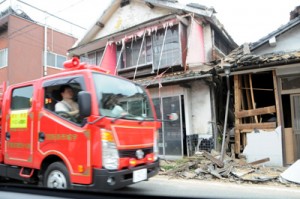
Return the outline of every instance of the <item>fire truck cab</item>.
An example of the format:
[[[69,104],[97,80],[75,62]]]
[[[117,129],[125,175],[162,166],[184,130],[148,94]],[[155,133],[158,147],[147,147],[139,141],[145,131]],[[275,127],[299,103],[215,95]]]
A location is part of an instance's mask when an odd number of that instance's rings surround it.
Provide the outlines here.
[[[1,137],[0,160],[0,176],[9,179],[15,179],[41,185],[48,188],[105,190],[122,188],[127,185],[145,180],[157,174],[159,169],[157,138],[157,132],[161,124],[157,120],[153,105],[145,89],[133,82],[107,73],[98,67],[85,64],[74,58],[65,64],[65,70],[58,74],[10,86],[6,89],[4,84],[1,100]],[[55,111],[55,104],[62,100],[60,90],[62,85],[69,85],[74,91],[74,100],[78,103],[79,114],[73,115],[60,111]]]

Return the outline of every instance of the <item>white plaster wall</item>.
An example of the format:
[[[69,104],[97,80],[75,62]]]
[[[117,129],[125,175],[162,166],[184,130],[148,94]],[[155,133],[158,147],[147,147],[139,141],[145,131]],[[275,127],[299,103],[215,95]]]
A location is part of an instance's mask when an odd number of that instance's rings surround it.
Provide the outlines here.
[[[247,133],[247,144],[243,152],[247,159],[247,162],[251,162],[263,159],[264,158],[270,158],[270,161],[264,163],[264,165],[269,166],[283,166],[282,151],[282,137],[281,126],[280,126],[275,129],[275,131],[266,131],[260,130],[260,132],[259,133],[251,132],[252,133]]]
[[[197,134],[202,135],[208,135],[206,134],[212,135],[212,130],[210,122],[212,120],[211,105],[210,89],[208,85],[204,84],[206,83],[202,81],[195,81],[192,86],[191,95],[191,100],[192,120],[192,128],[193,134]]]
[[[210,25],[207,23],[205,23],[205,25],[203,27],[204,40],[204,44],[205,58],[206,62],[208,62],[212,61],[212,45],[213,47],[212,40],[212,33]]]
[[[276,38],[276,46],[272,47],[267,43],[263,45],[257,49],[253,51],[254,54],[261,55],[278,51],[287,51],[300,50],[300,25],[297,26],[281,35]]]
[[[105,25],[103,29],[97,34],[93,40],[112,34],[134,26],[139,24],[143,24],[143,22],[159,17],[166,15],[170,13],[170,11],[166,9],[155,7],[153,9],[149,8],[146,4],[140,1],[130,1],[130,4],[120,8],[114,13],[110,19]]]

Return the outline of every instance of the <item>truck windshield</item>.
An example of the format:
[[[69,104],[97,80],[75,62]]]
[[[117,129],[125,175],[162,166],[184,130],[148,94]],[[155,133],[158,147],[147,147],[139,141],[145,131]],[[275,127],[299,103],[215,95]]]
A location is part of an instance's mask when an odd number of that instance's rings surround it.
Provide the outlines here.
[[[93,77],[95,85],[97,95],[99,111],[102,116],[117,118],[122,118],[132,120],[154,120],[153,115],[151,107],[149,101],[148,97],[145,91],[142,87],[127,80],[122,79],[107,75],[97,73],[93,73]]]

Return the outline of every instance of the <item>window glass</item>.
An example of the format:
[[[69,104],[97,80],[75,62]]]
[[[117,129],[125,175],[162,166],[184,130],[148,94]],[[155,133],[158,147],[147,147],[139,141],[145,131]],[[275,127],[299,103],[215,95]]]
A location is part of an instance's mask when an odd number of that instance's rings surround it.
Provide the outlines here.
[[[33,86],[26,86],[28,87],[17,88],[13,90],[12,95],[11,109],[13,110],[28,109],[31,107],[31,103],[33,94]]]
[[[153,57],[154,61],[153,65],[155,69],[170,66],[181,64],[181,55],[179,37],[178,30],[178,26],[172,26],[174,27],[169,27],[166,34],[166,36],[164,39],[165,33],[165,29],[160,29],[157,33],[153,35]],[[162,54],[161,55],[162,48],[163,50]]]
[[[48,66],[52,66],[55,67],[55,54],[51,53],[52,52],[47,52],[47,64]]]
[[[182,63],[181,54],[181,49],[178,29],[178,25],[173,25],[175,26],[169,27],[166,32],[165,29],[161,29],[154,33],[150,36],[146,36],[143,42],[143,38],[136,38],[130,41],[125,44],[125,48],[122,53],[122,45],[117,46],[117,62],[119,58],[121,52],[122,54],[117,68],[122,69],[132,67],[136,65],[141,66],[148,64],[153,64],[154,69],[167,67],[175,65],[179,65]],[[161,53],[162,49],[164,51]]]
[[[50,66],[59,68],[63,68],[63,63],[67,60],[66,56],[59,55],[51,52],[47,52],[47,65]]]
[[[8,50],[6,47],[5,49],[1,49],[0,52],[0,67],[8,66],[7,65],[8,60],[7,62],[8,59]]]
[[[94,73],[93,76],[94,81],[98,100],[99,104],[98,105],[100,114],[104,116],[117,118],[123,116],[122,118],[134,120],[154,120],[152,111],[150,107],[150,102],[148,96],[142,87],[127,80],[121,79],[107,75],[96,73]]]
[[[45,82],[43,86],[44,88],[44,108],[65,119],[70,121],[74,123],[81,124],[83,118],[80,118],[78,113],[76,113],[76,110],[78,110],[77,104],[77,100],[78,92],[85,90],[86,90],[84,80],[85,79],[81,76],[75,76],[73,77],[72,77],[57,79]],[[69,86],[72,91],[71,104],[67,99],[67,103],[63,102],[62,87],[66,87],[64,86]],[[58,107],[63,109],[63,112],[62,109],[58,110]],[[60,105],[57,106],[58,102]]]
[[[147,47],[147,42],[151,42],[151,40],[149,36],[146,40],[146,37],[143,42],[143,38],[137,39],[138,40],[133,40],[130,42],[126,44],[126,67],[129,67],[139,65],[143,65],[147,63],[147,56],[151,56],[151,46],[149,43]],[[136,62],[139,60],[139,63]],[[148,50],[147,52],[147,48],[148,46]]]
[[[63,68],[63,64],[66,60],[66,57],[65,56],[57,55],[57,58],[56,67],[61,68]]]
[[[282,78],[282,90],[300,89],[300,76],[290,76],[292,77],[288,77]]]
[[[92,65],[100,65],[101,60],[104,53],[104,48],[100,49],[99,49],[95,51],[90,52],[86,55],[87,54],[80,55],[80,58],[81,62],[85,62]]]

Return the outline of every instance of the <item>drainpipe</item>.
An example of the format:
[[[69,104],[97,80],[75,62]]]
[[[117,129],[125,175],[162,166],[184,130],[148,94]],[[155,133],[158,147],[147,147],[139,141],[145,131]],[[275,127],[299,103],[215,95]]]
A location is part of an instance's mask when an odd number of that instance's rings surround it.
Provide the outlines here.
[[[45,21],[44,32],[44,65],[43,76],[47,76],[47,23],[46,21],[47,17],[45,17]]]
[[[226,105],[225,116],[223,130],[222,144],[221,153],[221,159],[222,163],[224,161],[225,149],[226,130],[227,128],[228,111],[229,107],[230,90],[230,83],[229,79],[230,73],[230,65],[228,64],[224,64],[224,66],[223,66],[226,77],[227,87],[227,92]]]

